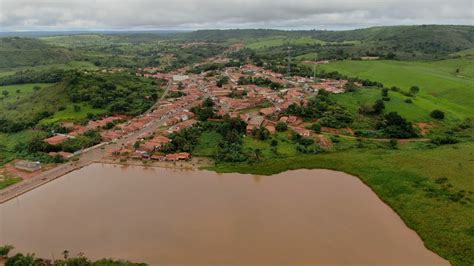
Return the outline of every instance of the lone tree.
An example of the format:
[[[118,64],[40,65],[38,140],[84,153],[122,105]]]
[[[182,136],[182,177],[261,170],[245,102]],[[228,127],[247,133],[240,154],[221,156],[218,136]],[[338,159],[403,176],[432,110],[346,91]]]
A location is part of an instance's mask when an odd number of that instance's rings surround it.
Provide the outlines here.
[[[445,113],[443,111],[439,110],[433,110],[430,114],[431,117],[435,119],[441,120],[444,119],[445,115]]]
[[[375,114],[381,114],[385,108],[385,104],[384,104],[383,100],[380,100],[380,99],[376,101],[372,107],[374,115]]]
[[[8,97],[9,93],[7,90],[3,90],[2,92],[2,96],[3,95],[6,97]]]
[[[410,89],[410,91],[414,96],[419,93],[420,89],[418,86],[412,86]]]

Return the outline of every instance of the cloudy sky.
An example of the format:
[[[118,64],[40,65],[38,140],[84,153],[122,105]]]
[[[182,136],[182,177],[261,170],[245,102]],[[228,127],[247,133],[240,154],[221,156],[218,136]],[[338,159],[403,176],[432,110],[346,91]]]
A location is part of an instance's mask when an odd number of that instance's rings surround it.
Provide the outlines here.
[[[474,0],[285,0],[132,0],[0,0],[0,31],[51,30],[149,30],[153,29],[254,28],[303,29],[348,29],[381,25],[436,24],[455,24],[474,25]]]

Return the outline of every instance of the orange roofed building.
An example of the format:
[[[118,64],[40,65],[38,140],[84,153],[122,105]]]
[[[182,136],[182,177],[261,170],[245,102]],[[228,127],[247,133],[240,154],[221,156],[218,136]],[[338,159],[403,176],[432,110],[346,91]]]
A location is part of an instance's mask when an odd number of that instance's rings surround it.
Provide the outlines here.
[[[69,139],[69,137],[65,135],[56,135],[54,136],[46,139],[43,141],[51,145],[56,145],[60,144],[65,141]]]

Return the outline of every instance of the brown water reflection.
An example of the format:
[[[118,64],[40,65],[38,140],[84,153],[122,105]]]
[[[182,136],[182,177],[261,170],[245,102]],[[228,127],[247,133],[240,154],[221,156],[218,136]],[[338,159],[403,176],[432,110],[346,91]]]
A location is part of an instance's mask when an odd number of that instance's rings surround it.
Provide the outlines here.
[[[418,236],[404,225],[400,218],[357,178],[343,173],[324,170],[298,170],[267,177],[236,174],[218,174],[206,171],[187,171],[153,168],[127,167],[95,164],[65,176],[8,202],[0,206],[0,244],[9,243],[15,245],[18,251],[28,251],[44,257],[59,257],[62,250],[67,249],[74,253],[83,252],[90,257],[112,257],[147,262],[151,265],[386,265],[424,265],[447,264],[444,260],[426,249]]]

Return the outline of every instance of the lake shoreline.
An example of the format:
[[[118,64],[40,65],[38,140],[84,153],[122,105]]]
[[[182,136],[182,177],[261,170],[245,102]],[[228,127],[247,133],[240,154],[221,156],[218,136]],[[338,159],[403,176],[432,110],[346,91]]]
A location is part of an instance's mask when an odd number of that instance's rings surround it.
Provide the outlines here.
[[[190,219],[182,219],[183,217],[178,219],[179,223],[188,222],[192,222],[194,227],[199,225],[207,227],[208,223],[213,224],[213,221],[218,221],[221,219],[231,219],[229,222],[241,215],[234,216],[240,213],[244,207],[244,210],[248,208],[253,209],[253,204],[261,207],[258,207],[259,215],[264,215],[270,210],[278,210],[278,216],[284,221],[292,216],[281,216],[285,212],[294,213],[297,217],[292,218],[283,224],[289,222],[299,224],[302,222],[307,227],[314,228],[304,233],[299,231],[300,229],[293,229],[298,231],[294,232],[290,231],[282,234],[292,239],[294,237],[301,238],[301,240],[306,239],[306,234],[323,234],[318,237],[309,239],[322,239],[325,241],[329,239],[340,239],[338,238],[346,239],[348,234],[361,234],[367,230],[374,230],[372,227],[374,226],[379,229],[385,228],[379,232],[386,236],[381,239],[391,239],[386,245],[395,245],[394,248],[398,250],[404,245],[400,246],[398,241],[408,241],[409,244],[411,241],[399,239],[399,240],[392,239],[395,235],[391,236],[392,232],[395,228],[404,228],[405,233],[412,235],[406,239],[418,239],[418,243],[428,252],[420,236],[415,231],[408,227],[406,225],[397,213],[387,204],[380,200],[379,196],[375,193],[358,178],[339,171],[321,169],[315,170],[300,169],[298,170],[292,170],[272,176],[272,178],[265,178],[265,176],[260,176],[236,174],[225,174],[223,175],[218,173],[203,169],[205,171],[186,171],[190,168],[168,168],[151,165],[148,167],[144,167],[140,165],[132,164],[126,164],[132,166],[131,168],[125,167],[120,167],[124,164],[112,163],[99,163],[101,162],[90,165],[90,167],[79,170],[80,172],[72,173],[67,179],[57,179],[61,182],[55,182],[55,184],[46,186],[40,191],[35,191],[35,193],[28,197],[24,198],[20,198],[21,206],[27,206],[30,204],[39,205],[34,209],[40,209],[44,210],[50,208],[43,206],[45,205],[41,203],[43,198],[50,198],[49,202],[55,198],[60,197],[64,200],[65,204],[72,210],[68,211],[74,213],[74,209],[81,208],[85,208],[80,206],[90,206],[94,204],[109,206],[109,203],[100,203],[104,200],[111,203],[115,202],[114,195],[120,195],[120,198],[125,199],[129,198],[133,201],[140,201],[141,197],[146,202],[150,202],[151,197],[153,198],[158,197],[158,198],[163,197],[182,198],[179,202],[186,203],[185,199],[194,194],[195,196],[199,195],[200,201],[204,203],[205,208],[198,208],[197,213],[205,212],[206,213],[211,211],[211,213],[204,215],[199,215],[199,220],[188,217]],[[332,238],[325,234],[332,234],[339,231],[337,230],[331,233],[335,228],[325,230],[324,226],[331,226],[335,221],[330,222],[325,220],[327,219],[332,220],[341,215],[346,215],[346,213],[351,215],[349,216],[353,218],[346,217],[345,219],[336,219],[338,220],[336,228],[342,226],[340,230],[343,230],[338,234],[332,235]],[[70,196],[70,193],[74,194],[79,193],[81,205],[70,205],[67,200]],[[307,208],[303,206],[313,206],[319,206],[318,208],[329,211],[327,214],[326,211],[318,212],[315,210],[309,212],[301,210],[294,212],[295,206],[299,206],[295,209]],[[173,200],[170,202],[162,199],[157,201],[153,200],[151,202],[156,202],[151,206],[156,206],[157,202],[164,202],[163,208],[170,209],[168,208],[174,209],[173,205],[169,205],[172,202],[178,203]],[[263,236],[270,237],[270,236],[263,232],[272,232],[271,225],[273,223],[280,224],[279,220],[269,219],[273,222],[266,225],[266,230],[258,234],[259,235],[263,233]],[[358,221],[362,217],[366,217],[365,212],[372,213],[368,216],[376,218],[371,223]],[[342,247],[350,253],[357,252],[358,249],[353,249],[352,245],[346,246],[341,242]],[[350,226],[348,229],[345,221],[350,220],[353,226],[362,226],[365,228],[360,228],[354,231]],[[271,233],[271,238],[277,237],[278,241],[269,241],[272,243],[284,243],[288,242],[283,240],[278,238],[281,233],[275,235]],[[248,228],[239,233],[238,235],[242,234],[251,236],[255,234]],[[375,206],[378,206],[385,210],[377,215],[373,212]],[[233,232],[228,230],[227,227],[222,228],[218,225],[215,230],[225,230],[222,232],[217,234],[218,236],[225,232]],[[259,217],[252,215],[249,216],[246,210],[242,215],[252,220]],[[11,223],[13,218],[10,218],[11,222],[7,223],[4,230],[10,231],[8,225],[16,227],[16,224]],[[380,227],[380,219],[384,220],[389,218],[387,217],[393,217],[388,220],[396,219],[391,222],[387,221],[382,223],[384,226]],[[26,250],[37,251],[24,245],[19,245],[21,250]],[[107,216],[114,216],[114,212],[113,209],[106,211]],[[320,213],[321,218],[326,217],[322,220],[318,219],[314,220],[316,213]],[[287,257],[293,257],[289,254],[296,254],[299,252],[293,251],[288,251]],[[175,169],[182,169],[187,172],[184,176],[180,171],[176,172]],[[10,205],[7,209],[17,205],[12,203],[1,207],[5,208]],[[254,195],[254,196],[247,195],[247,192],[257,193],[257,191],[263,192]],[[167,217],[173,217],[174,210],[170,212],[164,211],[168,213]],[[282,194],[294,195],[291,198],[281,197]],[[352,211],[347,212],[341,210],[337,211],[340,207],[344,209],[348,208]],[[153,228],[157,227],[160,228],[159,224],[162,224],[157,221],[158,223],[153,223]],[[85,250],[86,254],[90,254],[93,256],[97,256],[97,254],[91,254],[91,250]],[[170,184],[173,189],[172,195],[168,193]],[[223,197],[224,201],[218,199],[225,195],[235,195],[230,198],[227,196]],[[164,230],[166,231],[159,234],[163,238],[169,230]],[[309,248],[314,249],[313,245],[304,245],[305,249]],[[137,257],[127,257],[124,259],[133,260],[137,260]],[[261,194],[271,188],[271,191],[276,190],[270,194],[267,193]],[[8,240],[8,235],[14,234],[14,231],[5,235],[5,239]],[[156,219],[166,219],[162,215],[158,215]],[[381,256],[386,256],[387,260],[393,255],[386,254]],[[299,204],[290,203],[296,199],[298,199]],[[274,228],[278,232],[283,232],[281,228]],[[229,207],[227,201],[232,199],[232,203]],[[111,194],[104,198],[102,194],[108,193]],[[136,197],[137,191],[140,191],[140,197]],[[366,243],[371,243],[371,241],[380,241],[376,238]],[[95,200],[96,196],[100,196],[100,201]],[[308,201],[308,196],[316,199]],[[167,226],[175,223],[165,222]],[[38,237],[34,237],[34,233],[31,240],[38,239]],[[180,205],[182,207],[176,206],[179,209],[188,205]],[[364,206],[364,208],[360,210],[357,206]],[[78,250],[78,248],[74,249],[74,244],[70,250]],[[336,193],[331,191],[335,189],[339,191]],[[178,245],[176,248],[180,249],[182,245]],[[295,194],[292,190],[300,191]],[[29,211],[23,212],[28,216]],[[30,226],[34,226],[35,222],[33,221]],[[396,255],[396,258],[401,259],[402,257]],[[69,238],[76,241],[76,237]],[[215,242],[211,242],[211,246],[215,245]],[[65,192],[72,189],[74,192]],[[66,211],[62,208],[60,208],[61,212]],[[153,168],[158,170],[145,170]],[[214,209],[217,205],[222,207]],[[157,214],[163,212],[156,210]],[[433,252],[431,256],[438,255]],[[268,218],[273,217],[276,213],[268,217]],[[387,251],[382,249],[382,254]],[[326,188],[324,187],[330,184],[333,184]],[[168,241],[164,241],[165,245],[167,245]],[[149,184],[157,184],[155,185],[149,185],[148,182],[152,182]],[[354,200],[360,202],[355,204]],[[132,214],[133,218],[138,216]],[[296,218],[302,215],[305,217]],[[20,221],[25,220],[29,220],[27,219],[20,219]],[[133,181],[137,177],[137,182]],[[262,191],[262,187],[267,189]],[[150,192],[152,191],[162,191],[160,192]],[[190,212],[188,210],[182,214]],[[144,219],[148,222],[148,217]],[[66,226],[61,222],[61,226]],[[416,261],[416,256],[412,258]],[[192,193],[190,194],[186,193],[186,191]],[[332,256],[330,257],[333,259],[336,257]],[[95,233],[90,232],[93,236]],[[305,183],[307,185],[300,186]],[[86,202],[90,200],[90,204]],[[182,211],[178,211],[178,213],[182,213]],[[258,222],[257,218],[254,222]],[[214,241],[212,237],[210,241]],[[230,241],[226,237],[226,241]],[[237,207],[232,205],[237,204]],[[81,201],[86,200],[85,203]],[[393,221],[395,224],[391,225]],[[20,226],[17,228],[24,228]],[[30,197],[33,196],[34,200]],[[349,208],[348,207],[354,205],[354,206]],[[119,208],[122,209],[123,205]],[[229,242],[232,243],[236,240]],[[243,188],[242,185],[246,185]],[[369,199],[371,201],[365,201]],[[313,233],[312,230],[316,230]],[[78,236],[80,240],[82,238]],[[375,246],[369,249],[375,248]],[[106,255],[111,253],[105,253]],[[334,210],[337,212],[333,213]],[[101,174],[96,174],[100,172]],[[209,183],[212,179],[213,181]],[[219,180],[219,182],[214,182]],[[180,190],[185,189],[185,191]],[[242,194],[245,190],[246,192]],[[282,191],[287,191],[287,193]],[[208,206],[207,204],[212,204]],[[268,206],[267,204],[272,204]],[[306,215],[311,215],[307,217]],[[237,221],[241,219],[240,217]],[[371,226],[366,225],[371,224]],[[67,243],[72,244],[68,242],[64,242]]]

